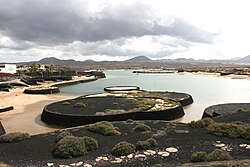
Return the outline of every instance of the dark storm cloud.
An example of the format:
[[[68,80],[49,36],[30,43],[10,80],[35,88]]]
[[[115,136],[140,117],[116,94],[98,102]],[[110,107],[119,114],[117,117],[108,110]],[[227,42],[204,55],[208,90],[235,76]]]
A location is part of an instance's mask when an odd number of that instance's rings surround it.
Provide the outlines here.
[[[166,25],[159,24],[150,6],[144,4],[139,2],[123,6],[108,5],[102,8],[96,13],[94,13],[89,10],[88,1],[55,0],[22,0],[18,1],[4,0],[0,0],[0,34],[11,37],[11,38],[25,41],[29,41],[40,44],[52,45],[56,45],[60,43],[69,43],[73,41],[81,41],[85,42],[89,41],[93,42],[98,41],[118,39],[122,37],[140,37],[146,35],[166,35],[186,40],[191,42],[204,43],[211,43],[216,34],[206,32],[183,20],[178,18],[173,20],[170,24]]]

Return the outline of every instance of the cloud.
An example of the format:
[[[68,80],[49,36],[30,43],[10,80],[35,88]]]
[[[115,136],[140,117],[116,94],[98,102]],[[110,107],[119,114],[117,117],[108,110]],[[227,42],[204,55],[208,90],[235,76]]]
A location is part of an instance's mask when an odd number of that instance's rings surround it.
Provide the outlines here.
[[[100,7],[94,12],[90,9],[89,1],[56,0],[52,1],[48,0],[28,0],[16,1],[2,0],[0,3],[0,33],[14,39],[33,42],[42,45],[57,45],[63,43],[70,43],[74,41],[93,42],[118,39],[123,37],[127,38],[134,37],[141,37],[147,35],[157,36],[158,35],[166,35],[186,40],[191,42],[206,43],[211,43],[216,35],[215,34],[204,31],[185,21],[180,18],[171,18],[170,21],[165,24],[159,24],[160,16],[156,16],[151,6],[138,1],[136,2],[124,4],[108,4]]]

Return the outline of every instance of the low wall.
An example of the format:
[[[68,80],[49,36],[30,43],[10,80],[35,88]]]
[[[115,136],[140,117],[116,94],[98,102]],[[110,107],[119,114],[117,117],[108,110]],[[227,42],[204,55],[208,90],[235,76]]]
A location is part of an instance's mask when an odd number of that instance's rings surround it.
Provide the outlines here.
[[[237,109],[250,109],[250,103],[225,103],[227,104],[222,104],[214,105],[209,107],[204,110],[202,118],[205,118],[210,117],[210,118],[219,116],[233,114],[233,113],[237,113]]]
[[[9,111],[14,109],[14,107],[13,106],[10,106],[6,107],[0,107],[0,113],[3,112]]]
[[[68,115],[56,112],[48,111],[47,106],[45,107],[41,116],[41,120],[47,124],[64,126],[65,127],[70,127],[89,124],[101,121],[126,121],[127,119],[140,120],[173,120],[181,117],[185,114],[183,109],[181,105],[179,105],[176,107],[171,109],[165,110],[156,111],[130,112],[122,114],[112,115],[106,115],[98,116],[94,115],[90,116],[76,115]]]
[[[96,77],[92,79],[82,80],[74,81],[70,82],[66,82],[62,83],[54,84],[51,86],[60,87],[67,86],[76,84],[80,83],[84,83],[88,82],[95,81],[99,78]]]
[[[26,89],[25,88],[24,93],[29,94],[48,94],[59,93],[60,91],[58,87],[54,88],[48,89]]]

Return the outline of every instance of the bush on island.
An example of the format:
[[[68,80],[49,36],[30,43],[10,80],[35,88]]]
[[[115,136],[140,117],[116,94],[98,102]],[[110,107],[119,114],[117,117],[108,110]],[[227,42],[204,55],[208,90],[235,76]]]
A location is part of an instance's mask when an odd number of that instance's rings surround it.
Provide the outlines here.
[[[62,132],[57,136],[56,141],[57,142],[58,142],[62,139],[67,136],[73,136],[70,132],[64,131]]]
[[[113,147],[112,152],[111,150],[112,155],[119,156],[125,156],[130,154],[136,151],[135,150],[136,147],[132,144],[125,141],[124,141],[122,142],[121,142],[117,144]]]
[[[69,105],[71,103],[67,101],[66,101],[61,104],[65,105]]]
[[[151,127],[143,123],[138,124],[134,129],[133,127],[133,131],[142,132],[147,131],[151,131]]]
[[[0,137],[0,143],[9,143],[22,141],[30,138],[30,135],[27,133],[18,132],[14,132],[14,133],[5,134],[1,136]]]
[[[210,118],[206,118],[196,121],[190,121],[192,122],[188,123],[188,127],[189,126],[193,128],[202,128],[206,127],[211,124],[215,123],[215,121]]]
[[[85,140],[81,137],[70,136],[66,136],[57,143],[54,150],[53,149],[53,154],[58,157],[65,158],[69,158],[81,156],[86,154],[87,153],[87,149],[85,144]]]
[[[73,107],[78,108],[85,108],[86,106],[86,104],[81,102],[79,102],[73,105],[75,106]]]
[[[136,149],[139,150],[146,150],[152,148],[150,147],[154,147],[158,146],[158,144],[156,140],[152,138],[150,138],[145,141],[138,141],[136,144]]]
[[[113,125],[112,123],[105,121],[100,121],[102,122],[98,122],[94,124],[89,125],[88,130],[92,132],[101,134],[105,136],[107,136],[120,135],[121,133],[117,130],[116,129]]]

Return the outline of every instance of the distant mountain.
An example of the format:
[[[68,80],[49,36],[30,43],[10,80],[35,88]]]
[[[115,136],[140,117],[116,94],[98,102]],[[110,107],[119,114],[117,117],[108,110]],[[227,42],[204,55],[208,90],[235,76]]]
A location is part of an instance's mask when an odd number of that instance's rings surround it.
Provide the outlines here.
[[[48,57],[50,58],[45,58],[38,61],[37,63],[42,64],[51,64],[59,66],[79,66],[83,64],[83,62],[72,60],[74,59],[62,60],[61,60],[57,58],[53,57]]]
[[[250,63],[250,55],[247,56],[242,58],[236,61],[239,63]]]
[[[132,58],[126,61],[127,62],[148,62],[153,61],[151,59],[145,56],[139,56]]]

